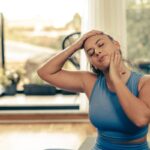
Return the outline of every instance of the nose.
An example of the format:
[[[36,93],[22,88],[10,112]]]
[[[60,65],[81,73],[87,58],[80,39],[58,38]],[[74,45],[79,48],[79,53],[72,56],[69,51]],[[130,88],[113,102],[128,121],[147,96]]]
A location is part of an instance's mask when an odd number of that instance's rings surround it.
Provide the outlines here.
[[[102,52],[102,50],[98,48],[95,49],[95,54],[98,55]]]

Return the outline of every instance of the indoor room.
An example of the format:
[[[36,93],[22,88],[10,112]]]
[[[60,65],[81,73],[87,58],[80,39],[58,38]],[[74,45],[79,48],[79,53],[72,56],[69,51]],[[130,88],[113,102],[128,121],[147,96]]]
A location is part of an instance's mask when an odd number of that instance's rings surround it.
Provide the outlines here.
[[[149,128],[150,118],[150,102],[149,98],[150,80],[150,53],[149,49],[150,39],[150,0],[37,0],[0,0],[0,130],[1,134],[0,139],[0,150],[109,150],[146,150],[150,149],[150,133]]]

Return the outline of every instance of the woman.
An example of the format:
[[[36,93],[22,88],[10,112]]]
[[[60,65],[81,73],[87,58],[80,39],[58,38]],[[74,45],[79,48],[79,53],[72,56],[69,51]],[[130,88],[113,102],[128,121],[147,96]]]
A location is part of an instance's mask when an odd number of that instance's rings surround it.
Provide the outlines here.
[[[150,121],[150,91],[149,93],[150,85],[150,76],[141,74],[128,69],[125,65],[121,55],[120,47],[119,43],[109,36],[99,31],[93,30],[83,35],[79,40],[78,40],[69,47],[52,58],[38,70],[39,76],[44,80],[55,86],[68,90],[79,92],[84,92],[87,96],[89,100],[89,116],[91,121],[93,125],[97,128],[98,134],[97,140],[93,150],[148,150],[147,137],[148,129],[148,125]],[[84,48],[86,54],[95,73],[90,72],[86,71],[69,71],[62,69],[63,66],[67,59],[74,53],[83,48]]]

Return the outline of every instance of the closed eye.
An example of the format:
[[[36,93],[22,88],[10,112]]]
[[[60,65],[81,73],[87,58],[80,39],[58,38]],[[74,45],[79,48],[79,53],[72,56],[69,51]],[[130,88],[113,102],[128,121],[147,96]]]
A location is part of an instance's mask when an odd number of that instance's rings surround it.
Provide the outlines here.
[[[104,44],[105,43],[98,43],[98,47],[102,47]]]
[[[88,55],[91,56],[94,54],[95,50],[94,49],[90,49],[88,52]]]

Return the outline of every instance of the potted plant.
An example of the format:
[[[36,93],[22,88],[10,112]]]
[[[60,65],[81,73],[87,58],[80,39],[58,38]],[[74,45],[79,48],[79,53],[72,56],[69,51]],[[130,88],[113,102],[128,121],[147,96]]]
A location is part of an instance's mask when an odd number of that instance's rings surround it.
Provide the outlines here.
[[[9,86],[11,83],[6,76],[3,69],[0,69],[0,95],[3,95],[5,92],[5,87]]]
[[[0,81],[1,91],[3,88],[3,94],[6,95],[15,95],[17,90],[16,91],[17,84],[19,80],[19,76],[16,71],[12,70],[8,70],[0,69]]]

